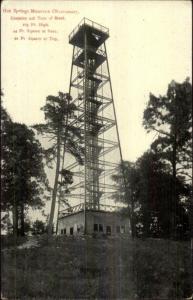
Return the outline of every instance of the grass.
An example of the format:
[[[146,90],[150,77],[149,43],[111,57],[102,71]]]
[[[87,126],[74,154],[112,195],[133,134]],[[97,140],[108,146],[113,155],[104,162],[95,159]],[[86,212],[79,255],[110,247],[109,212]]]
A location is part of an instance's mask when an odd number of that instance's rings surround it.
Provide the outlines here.
[[[21,249],[12,246],[4,241],[2,248],[2,290],[3,296],[9,299],[47,299],[126,299],[130,300],[139,299],[150,299],[154,300],[161,299],[184,299],[191,295],[191,279],[190,246],[190,242],[178,242],[166,240],[159,240],[153,239],[143,240],[139,239],[134,241],[124,238],[108,238],[94,239],[90,237],[80,238],[76,238],[54,237],[50,239],[46,236],[39,238],[39,248]]]

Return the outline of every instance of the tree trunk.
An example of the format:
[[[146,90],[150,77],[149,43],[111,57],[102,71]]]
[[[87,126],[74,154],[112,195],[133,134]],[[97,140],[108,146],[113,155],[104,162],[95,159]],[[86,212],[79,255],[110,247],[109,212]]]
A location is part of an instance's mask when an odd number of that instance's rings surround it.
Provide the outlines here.
[[[21,205],[20,210],[21,208],[20,215],[20,227],[21,225],[20,231],[20,235],[23,236],[25,235],[25,231],[24,216],[24,204],[22,200]]]
[[[15,238],[18,236],[18,212],[16,203],[14,202],[12,214],[13,214],[13,234]]]
[[[131,233],[133,240],[136,236],[136,225],[134,219],[134,199],[132,191],[131,192],[131,220],[130,218],[131,226]]]
[[[173,150],[172,159],[172,175],[173,179],[172,188],[172,208],[172,212],[171,233],[171,237],[176,237],[177,231],[176,233],[176,229],[177,223],[176,225],[177,215],[177,201],[176,184],[176,165],[177,147],[176,132],[175,133],[174,136]],[[175,132],[176,131],[176,127],[175,125]]]
[[[56,236],[58,233],[58,222],[59,218],[60,206],[60,197],[59,195],[58,205],[57,216],[56,229]]]
[[[55,179],[53,191],[52,196],[52,200],[50,214],[49,222],[48,227],[48,234],[51,235],[52,235],[53,231],[53,222],[55,210],[56,200],[57,194],[58,182],[60,167],[60,146],[61,148],[60,141],[60,133],[58,129],[57,144],[57,159],[56,164]]]
[[[65,151],[66,143],[66,137],[68,130],[67,128],[68,122],[69,117],[67,113],[65,125],[64,144],[63,152],[62,163],[62,170],[64,166]],[[60,204],[60,197],[59,195],[58,204],[57,218],[56,225],[56,236],[58,233],[58,224],[59,220]],[[68,107],[70,103],[70,102],[69,98],[68,101]],[[61,177],[62,179],[62,176]]]
[[[192,197],[191,198],[190,210],[189,214],[190,220],[190,225],[189,223],[190,229],[190,235],[191,251],[191,259],[190,263],[193,267],[193,201]],[[192,122],[192,144],[191,142],[192,146],[192,153],[191,162],[193,162],[193,103],[191,109],[192,116],[191,114]],[[191,287],[193,292],[193,270],[191,274],[192,279],[191,281],[192,283]],[[191,192],[192,192],[191,196],[192,196],[193,194],[193,176],[192,178],[192,188]]]

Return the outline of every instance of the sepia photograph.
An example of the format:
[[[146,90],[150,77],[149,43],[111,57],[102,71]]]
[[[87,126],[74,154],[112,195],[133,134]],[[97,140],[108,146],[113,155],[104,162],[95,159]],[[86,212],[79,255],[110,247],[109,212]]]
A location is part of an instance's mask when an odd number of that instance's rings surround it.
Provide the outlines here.
[[[123,1],[77,0],[40,0],[3,0],[1,6],[1,300],[66,300],[71,299],[116,300],[193,300],[193,234],[192,163],[193,159],[192,100],[192,8],[190,0],[127,0]]]

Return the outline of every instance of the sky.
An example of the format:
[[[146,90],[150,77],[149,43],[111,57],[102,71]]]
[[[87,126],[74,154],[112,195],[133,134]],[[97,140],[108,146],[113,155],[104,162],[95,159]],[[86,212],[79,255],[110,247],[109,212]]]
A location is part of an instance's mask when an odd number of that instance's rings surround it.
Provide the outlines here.
[[[169,83],[173,80],[183,82],[188,75],[191,79],[192,72],[191,67],[192,44],[191,37],[191,1],[172,1],[4,1],[1,8],[2,28],[2,53],[1,84],[4,94],[4,105],[14,121],[30,125],[43,122],[44,118],[43,113],[40,109],[45,103],[46,96],[50,94],[57,95],[58,91],[68,92],[69,86],[72,53],[72,47],[68,42],[68,35],[80,21],[84,17],[88,18],[109,28],[110,36],[106,43],[115,105],[122,150],[123,159],[134,161],[147,150],[155,134],[147,134],[142,125],[142,116],[147,103],[150,92],[159,95],[165,94]],[[48,40],[35,41],[28,40],[28,36],[35,37],[36,33],[28,33],[27,30],[41,30],[46,28]],[[57,20],[49,20],[49,27],[42,25],[48,21],[37,19],[38,16],[48,18],[58,16]],[[57,11],[57,13],[31,13],[30,9]],[[48,34],[48,29],[58,31],[53,34]],[[57,41],[49,40],[50,35],[56,37]],[[18,17],[27,17],[28,20],[18,20]],[[35,21],[28,19],[35,16]],[[31,25],[32,21],[36,26]],[[18,36],[18,40],[13,39]]]

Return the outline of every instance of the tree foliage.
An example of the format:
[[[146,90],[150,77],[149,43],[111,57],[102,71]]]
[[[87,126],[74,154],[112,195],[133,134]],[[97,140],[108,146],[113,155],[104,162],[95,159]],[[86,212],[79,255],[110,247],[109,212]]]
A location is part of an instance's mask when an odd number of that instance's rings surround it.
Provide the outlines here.
[[[32,229],[32,234],[35,235],[39,235],[43,234],[47,232],[46,224],[42,221],[40,220],[35,220],[37,221],[33,222]]]
[[[47,160],[48,165],[54,161],[57,155],[57,151],[58,141],[61,149],[65,145],[65,150],[75,156],[78,161],[83,164],[82,158],[83,148],[76,143],[77,138],[81,141],[81,136],[80,129],[74,126],[69,124],[68,119],[73,115],[77,108],[73,102],[72,104],[72,98],[69,94],[60,92],[59,91],[58,96],[51,96],[51,95],[46,98],[46,104],[40,109],[44,112],[45,122],[44,124],[38,124],[33,126],[37,131],[41,135],[45,136],[52,142],[48,148],[43,151]]]
[[[11,121],[11,119],[4,108],[2,106],[2,112],[3,112],[1,125],[2,129],[1,142],[2,140],[1,162],[2,172],[1,207],[2,211],[12,211],[14,232],[16,234],[20,234],[24,235],[25,231],[25,216],[29,208],[42,208],[44,204],[43,199],[44,190],[49,187],[44,170],[43,161],[43,154],[41,146],[39,142],[35,137],[33,130],[28,128],[25,124],[16,123]]]
[[[113,179],[118,188],[118,192],[115,192],[113,196],[115,200],[115,201],[122,202],[127,205],[127,212],[128,216],[130,219],[132,236],[135,237],[137,233],[136,234],[137,215],[134,211],[138,210],[139,203],[137,200],[137,196],[139,189],[139,175],[138,171],[135,167],[135,163],[134,163],[127,161],[123,161],[119,166],[118,171],[116,174],[112,175],[112,179]]]
[[[184,175],[188,178],[191,178],[192,158],[192,87],[189,81],[189,77],[181,84],[173,81],[168,85],[168,89],[166,95],[157,97],[151,93],[150,96],[149,101],[143,115],[143,124],[147,132],[153,131],[157,132],[157,137],[152,144],[151,147],[153,151],[159,153],[161,159],[167,161],[171,169],[172,173],[175,178],[177,174]]]
[[[171,187],[173,183],[173,176],[169,173],[167,165],[160,161],[159,156],[158,155],[150,151],[143,154],[135,163],[123,162],[126,187],[126,197],[124,196],[125,188],[121,178],[122,176],[121,169],[113,178],[119,187],[119,192],[116,196],[120,201],[120,194],[123,201],[125,201],[128,206],[125,213],[130,217],[132,233],[133,237],[139,236],[150,237],[158,237],[167,238],[171,236],[172,216],[175,218],[176,234],[175,238],[183,238],[188,236],[190,230],[187,209],[184,200],[190,197],[190,186],[183,181],[183,179],[177,179],[176,184],[176,198],[172,198],[172,191]]]

